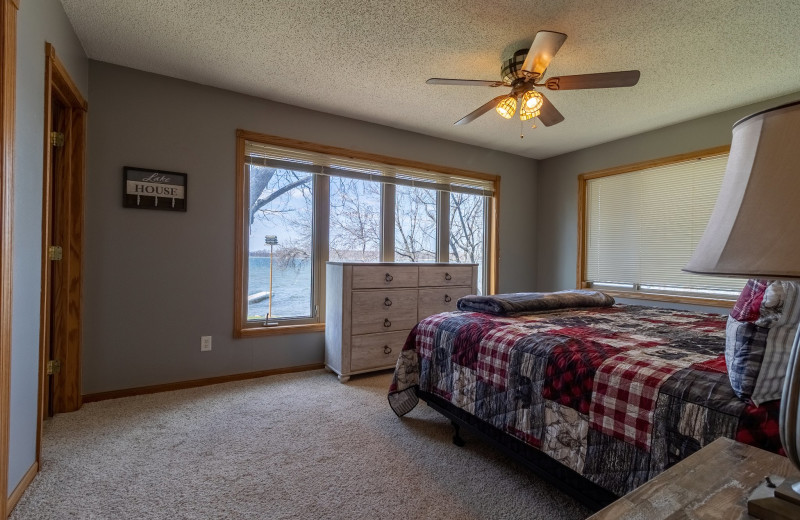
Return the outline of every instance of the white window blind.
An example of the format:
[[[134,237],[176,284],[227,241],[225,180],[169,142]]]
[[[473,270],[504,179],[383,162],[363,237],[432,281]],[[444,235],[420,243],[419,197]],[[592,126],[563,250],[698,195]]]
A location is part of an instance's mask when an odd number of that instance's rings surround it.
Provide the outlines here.
[[[455,192],[491,196],[494,192],[494,181],[490,180],[400,166],[391,165],[360,159],[343,157],[316,152],[246,141],[245,146],[245,162],[249,164],[304,172],[316,174],[346,177],[392,184],[412,186],[448,192]]]
[[[704,231],[715,203],[727,162],[726,154],[586,180],[586,273],[588,285],[600,288],[718,297],[736,297],[745,283],[743,279],[703,276],[687,273],[681,270],[687,263]]]

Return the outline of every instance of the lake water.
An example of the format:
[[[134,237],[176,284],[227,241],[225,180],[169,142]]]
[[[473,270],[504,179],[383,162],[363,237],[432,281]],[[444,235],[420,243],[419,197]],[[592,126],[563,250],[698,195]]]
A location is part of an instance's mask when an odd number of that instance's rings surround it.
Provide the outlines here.
[[[273,289],[272,316],[277,317],[307,317],[311,315],[311,262],[307,260],[296,263],[294,266],[282,266],[280,262],[276,262],[273,272],[272,289]],[[254,257],[250,256],[249,263],[248,296],[263,291],[269,291],[269,277],[270,257]],[[249,319],[263,319],[267,316],[269,302],[269,298],[261,302],[249,304],[247,313]]]

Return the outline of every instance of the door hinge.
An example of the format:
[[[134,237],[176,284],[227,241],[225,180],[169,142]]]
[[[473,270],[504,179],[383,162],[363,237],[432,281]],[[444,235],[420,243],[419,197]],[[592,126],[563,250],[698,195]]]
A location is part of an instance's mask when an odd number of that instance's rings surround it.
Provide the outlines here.
[[[64,147],[65,137],[64,133],[58,132],[50,132],[51,143],[52,147]]]
[[[47,363],[47,375],[51,375],[59,373],[61,369],[61,364],[59,360],[49,360]]]
[[[58,261],[62,260],[63,253],[62,251],[62,247],[58,246],[50,246],[48,249],[48,256],[49,260],[54,261]]]

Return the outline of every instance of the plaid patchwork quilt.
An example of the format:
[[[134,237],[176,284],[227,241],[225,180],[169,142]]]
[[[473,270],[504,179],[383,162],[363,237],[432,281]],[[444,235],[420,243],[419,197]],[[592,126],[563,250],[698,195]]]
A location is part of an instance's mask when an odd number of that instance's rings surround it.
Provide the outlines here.
[[[725,365],[725,316],[640,306],[616,306],[560,311],[514,317],[468,312],[441,313],[422,320],[411,333],[398,360],[389,395],[390,407],[401,416],[418,404],[417,389],[436,395],[500,430],[531,445],[613,493],[623,495],[722,435],[775,452],[781,452],[778,428],[779,403],[775,401],[757,407],[733,394]]]

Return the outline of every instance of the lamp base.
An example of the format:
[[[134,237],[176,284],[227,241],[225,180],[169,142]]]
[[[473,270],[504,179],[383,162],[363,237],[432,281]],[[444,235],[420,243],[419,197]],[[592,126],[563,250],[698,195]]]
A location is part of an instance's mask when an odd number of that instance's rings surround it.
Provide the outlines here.
[[[748,512],[751,516],[764,520],[791,520],[800,518],[800,495],[792,487],[797,481],[778,476],[770,476],[752,492],[748,500]]]

